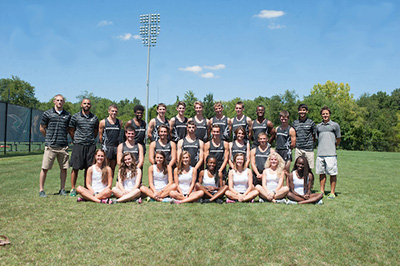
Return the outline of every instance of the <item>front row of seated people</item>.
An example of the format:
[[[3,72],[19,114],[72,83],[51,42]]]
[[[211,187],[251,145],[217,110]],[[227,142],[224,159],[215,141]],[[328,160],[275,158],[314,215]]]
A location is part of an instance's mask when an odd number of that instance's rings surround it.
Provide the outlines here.
[[[207,157],[205,170],[201,170],[197,181],[197,168],[190,166],[191,156],[186,150],[180,154],[177,167],[173,170],[167,163],[165,153],[158,150],[155,155],[155,163],[149,167],[148,173],[149,177],[149,187],[141,186],[142,172],[136,162],[134,154],[126,151],[122,156],[116,186],[111,189],[112,183],[112,170],[107,164],[105,152],[100,149],[96,151],[93,165],[88,170],[88,176],[86,180],[86,187],[78,186],[77,191],[80,195],[77,201],[90,201],[109,204],[131,201],[141,202],[141,196],[147,196],[156,201],[162,201],[168,197],[172,198],[171,202],[177,204],[201,201],[222,203],[222,196],[227,196],[226,203],[241,202],[252,202],[258,196],[265,201],[276,203],[287,203],[294,204],[319,203],[323,196],[320,192],[311,194],[311,185],[313,181],[313,175],[309,167],[307,159],[303,156],[298,157],[294,165],[293,170],[288,176],[288,186],[284,186],[285,174],[284,168],[285,164],[281,156],[274,151],[270,154],[265,164],[265,169],[262,174],[261,184],[254,186],[252,172],[246,165],[246,157],[243,153],[239,153],[234,156],[231,168],[228,175],[228,185],[225,185],[223,174],[217,168],[217,160],[215,156],[211,155]],[[109,199],[113,193],[117,200]],[[288,197],[288,202],[284,198]]]

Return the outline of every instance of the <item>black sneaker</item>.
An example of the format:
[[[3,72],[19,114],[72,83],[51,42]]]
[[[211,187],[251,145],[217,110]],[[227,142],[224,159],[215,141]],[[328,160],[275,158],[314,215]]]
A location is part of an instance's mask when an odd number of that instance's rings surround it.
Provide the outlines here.
[[[47,196],[44,190],[43,190],[39,192],[39,196],[44,198],[48,197]]]
[[[219,204],[223,204],[225,202],[223,200],[218,198],[218,199],[215,200],[215,202]]]
[[[66,189],[63,189],[59,190],[59,191],[58,195],[63,196],[67,196],[67,194],[65,190]]]

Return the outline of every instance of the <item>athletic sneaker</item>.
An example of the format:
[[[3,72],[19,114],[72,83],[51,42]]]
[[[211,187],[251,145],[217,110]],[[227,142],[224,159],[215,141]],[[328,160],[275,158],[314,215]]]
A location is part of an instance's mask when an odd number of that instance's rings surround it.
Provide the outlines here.
[[[287,203],[286,199],[279,199],[275,201],[275,203],[280,204],[286,204]]]
[[[107,204],[113,204],[114,203],[112,199],[108,198],[106,199],[104,199],[100,200],[100,203]]]
[[[75,197],[77,194],[76,189],[71,189],[70,193],[70,197],[71,196]]]
[[[172,199],[168,197],[167,197],[163,199],[162,202],[169,203],[173,200]]]
[[[142,199],[140,197],[135,201],[139,204],[141,204],[142,203]]]
[[[39,196],[44,198],[47,197],[47,196],[44,190],[43,190],[39,192]]]
[[[286,202],[287,205],[296,205],[297,203],[298,202],[294,201],[288,199]]]
[[[181,201],[180,200],[172,199],[171,199],[170,203],[173,204],[181,204]]]
[[[335,199],[335,197],[336,197],[334,193],[329,193],[327,198],[330,199]]]
[[[210,199],[201,199],[200,203],[202,204],[206,203],[210,203]]]
[[[236,203],[236,201],[228,199],[227,198],[226,203]]]
[[[79,197],[77,198],[77,202],[85,201],[83,198]]]
[[[320,200],[316,203],[314,204],[319,205],[323,205],[323,203],[322,199]]]
[[[264,199],[260,198],[259,199],[259,203],[264,203],[265,202]]]
[[[66,189],[63,189],[59,190],[59,191],[58,195],[62,196],[66,196],[67,194],[65,190]]]
[[[223,200],[218,198],[218,200],[217,198],[214,202],[218,203],[219,204],[223,204]]]

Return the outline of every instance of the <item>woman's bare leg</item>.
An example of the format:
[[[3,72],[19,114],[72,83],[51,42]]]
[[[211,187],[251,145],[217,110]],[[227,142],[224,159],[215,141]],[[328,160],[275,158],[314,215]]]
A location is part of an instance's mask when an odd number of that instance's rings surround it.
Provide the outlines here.
[[[210,202],[211,202],[223,196],[228,189],[228,185],[227,187],[226,185],[224,186],[218,190],[218,192],[211,197]]]
[[[187,198],[186,198],[182,200],[181,199],[181,203],[186,203],[198,201],[204,194],[204,192],[202,191],[195,191],[191,193],[190,194]]]
[[[133,190],[128,193],[124,195],[118,199],[117,200],[118,203],[123,202],[132,201],[141,196],[139,195],[141,194],[139,189],[135,189]]]

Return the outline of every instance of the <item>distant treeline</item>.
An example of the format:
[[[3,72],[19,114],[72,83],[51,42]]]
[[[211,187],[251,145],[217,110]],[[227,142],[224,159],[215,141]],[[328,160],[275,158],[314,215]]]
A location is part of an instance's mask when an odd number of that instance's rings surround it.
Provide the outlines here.
[[[332,111],[331,119],[340,125],[342,132],[341,148],[349,150],[390,151],[400,152],[400,88],[393,90],[390,95],[385,92],[380,91],[374,94],[365,93],[357,99],[353,98],[348,84],[328,81],[324,84],[314,85],[309,94],[300,99],[295,92],[287,90],[283,93],[267,97],[260,96],[252,100],[236,98],[229,101],[221,101],[224,107],[224,114],[231,118],[236,116],[235,105],[238,101],[244,102],[245,106],[244,114],[253,119],[256,119],[256,106],[261,105],[265,106],[266,118],[272,121],[275,126],[279,125],[279,111],[284,110],[290,111],[290,123],[297,118],[297,108],[300,103],[306,103],[309,107],[309,118],[313,119],[316,124],[322,121],[319,111],[321,107],[328,106]],[[48,102],[41,102],[36,99],[33,86],[14,76],[10,79],[0,79],[0,90],[1,100],[29,107],[45,110],[52,108],[54,104],[50,98]],[[92,102],[92,112],[102,119],[108,116],[108,107],[113,103],[118,105],[119,111],[118,118],[125,122],[133,117],[133,107],[141,102],[136,97],[115,102],[108,99],[96,96],[90,92],[84,91],[81,95],[77,95],[75,103],[66,98],[65,109],[72,113],[80,111],[80,103],[83,98],[89,98]],[[213,106],[216,101],[211,92],[202,99],[197,98],[193,90],[189,90],[182,96],[178,96],[175,103],[167,103],[167,112],[166,117],[169,119],[177,114],[176,107],[177,102],[181,100],[185,101],[187,105],[186,112],[186,117],[193,117],[195,113],[193,103],[200,100],[204,103],[204,115],[208,118],[214,116]],[[156,104],[149,109],[149,120],[157,115],[156,110]]]

